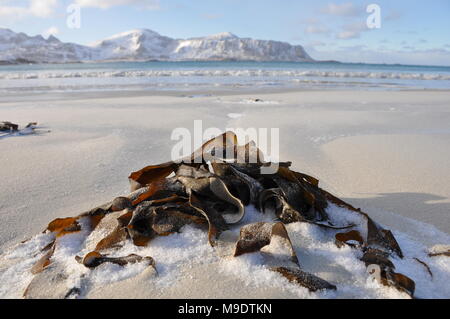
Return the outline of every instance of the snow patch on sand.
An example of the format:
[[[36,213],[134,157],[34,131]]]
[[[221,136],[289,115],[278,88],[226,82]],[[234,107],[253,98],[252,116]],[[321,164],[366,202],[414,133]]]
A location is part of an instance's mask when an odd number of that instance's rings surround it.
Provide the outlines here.
[[[309,223],[294,223],[285,225],[303,270],[322,278],[337,286],[337,291],[327,291],[311,292],[305,288],[290,282],[279,274],[269,270],[264,254],[259,252],[233,257],[235,244],[243,225],[260,221],[272,222],[276,219],[274,215],[261,213],[252,206],[247,206],[244,219],[224,234],[218,242],[228,240],[226,249],[210,246],[207,239],[207,228],[198,226],[188,225],[182,228],[180,233],[153,239],[147,247],[137,247],[129,240],[119,249],[104,251],[110,258],[135,254],[145,257],[150,256],[156,261],[156,274],[145,278],[152,286],[162,288],[176,285],[177,281],[183,274],[180,270],[195,266],[219,263],[219,270],[222,274],[239,278],[245,286],[251,289],[261,287],[272,287],[286,291],[300,298],[408,298],[407,295],[393,288],[382,286],[371,277],[361,260],[361,251],[346,246],[339,248],[335,245],[334,236],[339,230],[325,229]],[[88,252],[93,240],[92,236],[99,236],[95,232],[89,233],[85,220],[81,219],[82,231],[58,238],[52,262],[61,264],[67,273],[67,290],[76,287],[82,291],[81,297],[86,295],[90,290],[138,276],[149,269],[148,262],[140,262],[123,266],[105,263],[92,270],[85,267],[74,259],[75,255],[83,256]],[[422,298],[450,298],[450,287],[446,284],[450,276],[450,266],[447,257],[428,257],[427,252],[428,248],[402,232],[394,232],[405,255],[404,259],[392,258],[397,270],[416,281],[416,296]],[[28,241],[13,247],[0,257],[0,279],[2,283],[0,290],[0,298],[20,298],[24,290],[33,277],[30,272],[31,267],[42,255],[41,249],[53,240],[52,234],[39,234]],[[327,210],[332,222],[338,225],[353,223],[364,224],[365,218],[359,214],[330,204]],[[429,265],[433,275],[429,274],[426,268],[415,257]],[[365,234],[365,227],[358,227],[360,233]]]

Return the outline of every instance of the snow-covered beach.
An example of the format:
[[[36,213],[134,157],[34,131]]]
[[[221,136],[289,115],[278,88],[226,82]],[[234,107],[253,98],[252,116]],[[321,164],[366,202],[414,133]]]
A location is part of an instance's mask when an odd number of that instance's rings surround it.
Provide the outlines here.
[[[114,304],[95,307],[100,313],[147,309],[170,316],[278,315],[280,311],[301,315],[310,302],[312,313],[336,315],[343,308],[340,300],[381,299],[450,299],[450,82],[449,1],[376,1],[346,0],[290,1],[262,0],[235,1],[99,0],[0,0],[0,302],[14,307],[14,313],[41,304],[40,299],[51,299],[57,303],[71,298],[79,314],[83,303],[112,298]],[[135,307],[121,307],[118,299],[134,299]],[[389,313],[385,305],[361,312]],[[54,312],[54,306],[44,305],[43,313]],[[412,304],[398,309],[413,310]],[[352,304],[349,314],[357,314]]]
[[[448,163],[450,159],[450,93],[446,91],[364,91],[358,90],[334,91],[234,92],[208,90],[188,93],[176,91],[160,92],[143,91],[103,92],[54,92],[46,94],[6,94],[0,98],[1,119],[19,123],[36,121],[49,132],[27,136],[11,136],[0,140],[1,186],[2,200],[0,204],[1,239],[0,276],[3,283],[0,292],[1,297],[20,297],[31,276],[27,273],[33,261],[23,257],[45,244],[45,238],[37,237],[17,248],[19,242],[40,233],[55,218],[73,216],[129,192],[128,174],[142,167],[170,160],[171,148],[175,142],[170,140],[172,130],[178,127],[192,128],[194,120],[202,119],[204,128],[280,127],[280,159],[293,161],[293,169],[318,177],[322,187],[364,211],[387,228],[391,229],[410,258],[415,254],[425,259],[426,249],[438,244],[450,244],[450,169]],[[350,297],[405,297],[392,289],[377,286],[365,281],[367,275],[360,265],[351,261],[349,249],[332,248],[313,227],[296,223],[287,227],[301,263],[306,270],[338,284],[337,292],[309,293],[303,288],[294,287],[281,279],[268,276],[249,259],[221,260],[213,254],[204,234],[187,226],[181,234],[159,239],[147,252],[161,263],[161,279],[140,280],[138,265],[109,278],[115,267],[97,269],[85,297],[144,297],[148,298],[223,297],[323,298]],[[445,284],[450,275],[448,257],[436,257],[429,263],[436,276],[430,279],[422,266],[404,262],[396,266],[416,280],[417,297],[450,298],[450,292]],[[181,239],[186,246],[177,247]]]

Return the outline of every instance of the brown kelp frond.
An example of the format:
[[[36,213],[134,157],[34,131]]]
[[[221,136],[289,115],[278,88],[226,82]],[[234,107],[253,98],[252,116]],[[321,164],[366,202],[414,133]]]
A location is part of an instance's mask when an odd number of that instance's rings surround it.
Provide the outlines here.
[[[36,274],[44,270],[51,262],[50,260],[54,252],[55,248],[55,241],[52,241],[50,247],[40,259],[35,263],[31,269],[31,274]]]
[[[336,245],[339,247],[343,246],[344,244],[348,245],[352,247],[355,247],[363,245],[364,241],[364,240],[359,232],[355,230],[351,230],[351,231],[344,233],[339,233],[335,235],[336,241]]]
[[[404,292],[413,297],[415,289],[415,282],[408,277],[400,273],[395,273],[395,266],[389,258],[389,253],[383,250],[373,248],[369,248],[365,250],[365,251],[361,259],[371,271],[376,279],[382,284],[386,286],[391,286],[399,290]]]
[[[335,290],[337,289],[335,285],[331,284],[325,280],[318,277],[309,273],[304,272],[300,269],[283,267],[272,267],[271,270],[279,273],[290,281],[298,284],[314,292],[318,290],[322,290],[327,289]]]
[[[208,222],[208,240],[211,246],[215,246],[217,239],[222,232],[228,229],[227,224],[223,216],[214,209],[214,203],[202,201],[198,194],[191,193],[189,201],[190,206],[203,216]]]
[[[433,278],[433,274],[431,270],[431,269],[428,264],[416,257],[413,259],[415,260],[419,263],[424,266],[431,278]]]
[[[89,253],[83,258],[76,256],[76,259],[85,266],[89,268],[94,268],[106,262],[111,263],[118,264],[116,265],[124,266],[130,263],[135,263],[144,261],[148,262],[149,266],[155,267],[155,262],[152,257],[146,256],[148,257],[143,257],[135,254],[131,254],[127,256],[121,257],[108,257],[94,251]]]
[[[396,240],[391,231],[383,229],[377,224],[369,217],[367,217],[367,245],[370,247],[377,247],[386,250],[390,253],[395,253],[401,258],[404,256],[399,245]]]
[[[263,253],[271,255],[275,255],[276,253],[278,259],[283,254],[279,251],[283,249],[285,255],[289,261],[297,265],[300,264],[284,224],[280,222],[276,223],[256,222],[258,223],[249,224],[241,228],[240,237],[236,245],[234,256],[239,256],[243,254],[256,252],[264,249]]]
[[[437,257],[441,256],[450,257],[450,246],[448,245],[436,245],[432,247],[428,253],[428,256],[431,257]]]
[[[131,173],[129,177],[130,182],[132,191],[136,190],[157,180],[163,179],[168,176],[175,171],[178,166],[175,162],[168,162],[161,164],[148,166],[138,171]]]
[[[51,232],[55,232],[56,233],[56,237],[63,236],[67,234],[77,232],[81,230],[81,227],[78,222],[78,218],[68,217],[70,218],[59,218],[54,220],[47,226],[47,230]]]

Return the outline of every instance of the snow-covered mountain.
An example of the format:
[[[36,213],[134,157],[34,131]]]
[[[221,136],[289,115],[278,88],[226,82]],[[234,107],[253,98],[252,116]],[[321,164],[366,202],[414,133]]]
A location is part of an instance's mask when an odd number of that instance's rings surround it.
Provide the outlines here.
[[[171,53],[176,48],[178,41],[161,35],[153,31],[144,29],[139,29],[118,34],[94,44],[90,47],[97,51],[97,55],[96,59],[101,60],[147,60],[151,59],[164,60],[171,60]]]
[[[8,29],[0,29],[0,61],[13,63],[18,62],[20,63],[27,62],[61,63],[79,61],[87,61],[94,58],[94,53],[92,49],[88,47],[71,43],[63,43],[53,36],[45,40],[41,35],[33,36],[28,36],[23,33],[16,33]]]
[[[51,63],[60,63],[84,61],[141,61],[152,60],[175,61],[199,60],[203,61],[218,60],[277,61],[314,61],[301,46],[294,46],[284,42],[240,38],[230,33],[222,33],[205,37],[186,39],[173,39],[159,34],[153,31],[145,29],[138,29],[118,34],[106,39],[87,46],[70,43],[63,43],[51,35],[47,40],[40,35],[31,37],[23,33],[16,33],[8,29],[0,29],[0,61],[8,61],[12,63],[32,62]]]
[[[230,33],[223,33],[205,37],[188,39],[178,41],[178,45],[173,54],[175,59],[194,60],[221,60],[225,59],[240,60],[269,61],[312,61],[311,58],[301,46],[293,46],[285,42],[258,40],[247,38],[240,38]]]

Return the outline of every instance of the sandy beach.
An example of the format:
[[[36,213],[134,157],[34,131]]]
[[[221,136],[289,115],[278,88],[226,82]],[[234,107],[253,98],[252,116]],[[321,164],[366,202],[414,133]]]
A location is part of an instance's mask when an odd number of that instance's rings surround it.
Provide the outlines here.
[[[407,235],[426,246],[450,243],[450,91],[349,91],[298,91],[228,94],[217,92],[200,92],[194,95],[178,93],[125,92],[121,94],[93,93],[16,96],[0,96],[0,119],[23,124],[36,120],[41,126],[40,135],[0,137],[0,191],[2,195],[0,205],[0,249],[4,252],[14,245],[43,231],[50,220],[60,217],[74,216],[118,196],[129,193],[128,174],[145,166],[170,160],[171,149],[175,142],[170,139],[172,130],[178,127],[193,129],[193,120],[203,120],[203,127],[232,128],[264,127],[280,129],[280,160],[293,160],[293,168],[319,178],[321,187],[365,211],[384,226]],[[91,290],[87,297],[235,297],[252,292],[252,286],[236,290],[239,281],[226,273],[220,275],[222,284],[208,285],[210,276],[202,276],[202,268],[180,268],[179,289],[168,287],[161,289],[143,287],[140,281],[132,278]],[[300,297],[297,292],[275,286],[244,297]],[[327,268],[315,272],[327,273]],[[211,266],[206,273],[215,272]]]
[[[281,1],[47,0],[0,1],[0,302],[6,299],[35,300],[115,299],[112,310],[119,309],[117,299],[140,299],[150,308],[171,316],[209,317],[233,314],[274,314],[281,310],[304,311],[308,299],[355,299],[450,299],[450,82],[449,1],[409,2],[380,0],[375,3],[351,0]],[[314,301],[310,310],[323,314]]]

